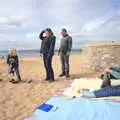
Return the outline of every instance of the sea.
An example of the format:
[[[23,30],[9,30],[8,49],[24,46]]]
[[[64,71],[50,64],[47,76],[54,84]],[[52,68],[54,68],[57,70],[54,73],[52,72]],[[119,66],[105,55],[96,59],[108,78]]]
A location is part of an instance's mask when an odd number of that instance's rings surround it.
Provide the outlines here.
[[[19,50],[21,51],[17,51],[17,54],[20,56],[40,56],[40,50]],[[0,56],[5,57],[8,55],[8,51],[6,50],[0,50]],[[72,49],[72,54],[80,54],[82,50],[80,49],[74,49],[73,51]],[[55,55],[58,55],[58,50],[55,50]]]

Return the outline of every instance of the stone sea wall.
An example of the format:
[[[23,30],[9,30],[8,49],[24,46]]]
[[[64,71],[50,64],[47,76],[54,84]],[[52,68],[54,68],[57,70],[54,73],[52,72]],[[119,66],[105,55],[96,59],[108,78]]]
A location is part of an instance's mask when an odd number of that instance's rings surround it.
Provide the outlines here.
[[[103,43],[89,44],[85,45],[85,46],[81,54],[80,66],[80,70],[82,71],[91,72],[98,72],[103,71],[104,68],[108,66],[119,65],[120,65],[120,42],[112,42],[110,43]]]

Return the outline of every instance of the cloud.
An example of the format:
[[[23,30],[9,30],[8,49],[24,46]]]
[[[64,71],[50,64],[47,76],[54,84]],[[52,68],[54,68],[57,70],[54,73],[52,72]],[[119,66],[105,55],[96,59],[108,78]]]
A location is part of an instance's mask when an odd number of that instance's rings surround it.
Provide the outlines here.
[[[105,21],[101,22],[96,25],[96,27],[94,27],[94,28],[90,30],[88,35],[89,37],[93,37],[95,39],[96,38],[100,38],[98,39],[102,38],[102,40],[107,40],[107,41],[111,40],[109,41],[114,40],[120,40],[119,34],[120,32],[120,21],[119,23],[120,19],[120,16],[116,16],[115,18],[115,16]]]
[[[55,46],[59,47],[60,39],[61,38],[60,34],[60,30],[64,27],[68,29],[69,33],[73,38],[74,42],[74,47],[80,48],[77,46],[91,41],[101,41],[105,40],[110,41],[108,40],[112,38],[117,40],[120,38],[118,33],[120,32],[119,30],[119,26],[120,6],[120,1],[118,0],[102,0],[98,1],[94,0],[48,0],[44,1],[36,0],[23,0],[19,1],[15,0],[8,1],[10,0],[3,0],[5,1],[1,1],[0,8],[1,8],[0,15],[0,42],[1,40],[3,45],[6,41],[6,43],[9,41],[14,41],[14,46],[19,46],[23,48],[26,48],[26,44],[29,44],[30,47],[35,46],[36,48],[40,47],[40,41],[38,37],[39,34],[41,30],[46,28],[47,27],[51,27],[55,33],[57,37],[57,45]],[[23,44],[20,43],[21,39],[23,42]],[[9,44],[6,45],[9,47]],[[114,19],[118,19],[118,21],[116,20]]]
[[[26,34],[26,38],[29,39],[38,39],[39,37],[39,33],[37,32],[35,33],[30,33]]]
[[[9,30],[7,31],[15,29],[14,30],[21,28],[23,26],[22,21],[20,18],[19,20],[17,19],[6,17],[0,17],[0,31],[5,31]]]

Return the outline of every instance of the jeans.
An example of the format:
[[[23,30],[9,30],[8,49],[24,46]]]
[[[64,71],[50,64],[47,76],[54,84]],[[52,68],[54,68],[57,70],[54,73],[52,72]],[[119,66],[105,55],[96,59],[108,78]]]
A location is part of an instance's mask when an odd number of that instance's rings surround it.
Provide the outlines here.
[[[47,55],[43,55],[43,59],[46,72],[46,78],[44,79],[49,80],[54,80],[54,72],[52,66],[52,57],[54,56],[47,57]]]
[[[13,67],[11,64],[10,66],[9,64],[8,69],[9,74],[14,74],[14,72],[15,72],[18,79],[21,79],[19,71],[19,67],[15,66],[17,67]]]
[[[94,91],[95,96],[98,98],[98,97],[102,97],[115,96],[120,96],[120,86],[119,85],[117,86],[108,86],[96,91]]]
[[[95,94],[93,93],[95,92],[84,92],[82,93],[83,97],[92,98],[96,98]]]
[[[69,54],[68,56],[64,54],[61,53],[60,56],[62,68],[62,74],[69,75]]]

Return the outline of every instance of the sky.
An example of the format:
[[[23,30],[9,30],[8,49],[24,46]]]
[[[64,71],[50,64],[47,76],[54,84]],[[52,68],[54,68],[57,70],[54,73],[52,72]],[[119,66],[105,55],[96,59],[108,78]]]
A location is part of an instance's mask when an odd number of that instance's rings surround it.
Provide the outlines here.
[[[59,48],[60,40],[61,38],[60,31],[62,28],[66,28],[73,39],[73,49],[77,49],[81,48],[85,44],[92,42],[115,41],[120,41],[120,0],[19,0],[21,1],[15,0],[0,0],[0,50],[5,50],[12,47],[19,49],[39,49],[41,44],[41,40],[40,42],[38,35],[39,36],[40,31],[46,28],[51,28],[55,34],[57,39],[56,40],[56,48]]]

